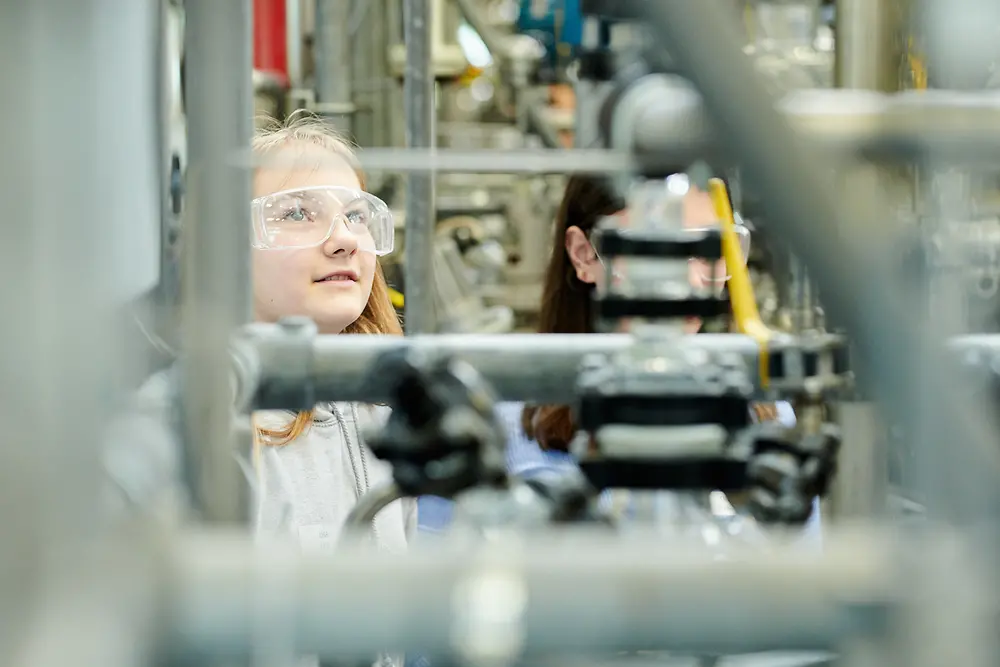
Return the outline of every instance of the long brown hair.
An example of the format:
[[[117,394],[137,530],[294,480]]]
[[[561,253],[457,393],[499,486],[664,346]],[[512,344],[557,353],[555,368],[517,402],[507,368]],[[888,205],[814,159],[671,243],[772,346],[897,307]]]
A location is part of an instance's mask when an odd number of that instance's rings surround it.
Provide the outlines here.
[[[345,158],[353,165],[363,190],[366,186],[364,174],[357,165],[354,150],[350,143],[320,118],[306,113],[294,113],[285,122],[269,121],[262,124],[255,135],[252,146],[254,154],[258,156],[267,155],[286,145],[296,143],[314,145]],[[377,263],[368,302],[359,318],[344,330],[343,334],[381,334],[402,335],[402,329],[398,316],[392,305],[386,280],[381,266]],[[257,441],[273,446],[282,446],[291,442],[304,432],[314,420],[312,410],[298,413],[289,423],[280,428],[273,429],[256,426]]]
[[[579,279],[566,249],[566,231],[575,225],[588,236],[601,218],[619,213],[626,208],[625,202],[614,194],[607,182],[600,178],[575,176],[569,180],[559,210],[555,227],[552,256],[546,273],[540,314],[539,333],[585,334],[593,332],[591,299],[594,286]],[[522,428],[526,436],[535,440],[543,450],[567,451],[577,429],[571,408],[566,405],[526,405],[522,413]],[[754,403],[752,410],[757,421],[772,421],[778,418],[776,405],[772,403]]]
[[[571,227],[577,227],[588,236],[601,218],[618,213],[625,209],[625,202],[616,196],[604,179],[588,176],[573,176],[568,183],[558,213],[554,230],[553,251],[546,273],[540,312],[539,333],[584,334],[593,332],[591,296],[594,286],[579,279],[566,250],[566,232]],[[524,407],[522,415],[522,427],[527,436],[537,441],[543,449],[566,451],[576,431],[575,423],[570,407],[565,405],[529,406]]]

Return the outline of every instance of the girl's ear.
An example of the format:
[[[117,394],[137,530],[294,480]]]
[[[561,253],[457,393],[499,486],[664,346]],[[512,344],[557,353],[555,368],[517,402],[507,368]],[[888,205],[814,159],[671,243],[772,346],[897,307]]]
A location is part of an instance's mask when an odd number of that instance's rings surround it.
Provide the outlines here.
[[[565,250],[578,279],[586,283],[596,283],[598,275],[594,267],[600,267],[600,262],[594,249],[586,235],[578,226],[571,226],[566,230],[565,239]]]

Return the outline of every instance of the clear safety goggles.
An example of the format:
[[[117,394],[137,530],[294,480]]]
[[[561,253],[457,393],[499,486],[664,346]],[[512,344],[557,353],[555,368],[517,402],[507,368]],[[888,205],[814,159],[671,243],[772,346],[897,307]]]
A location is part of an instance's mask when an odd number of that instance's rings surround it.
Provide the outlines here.
[[[358,249],[381,256],[392,252],[394,244],[394,226],[391,212],[383,201],[361,190],[329,186],[321,186],[282,191],[252,200],[252,216],[254,232],[254,247],[264,249],[289,249],[315,247],[330,239],[339,224],[357,240]]]
[[[729,280],[731,274],[724,259],[714,261],[697,258],[691,258],[689,261],[693,271],[702,281],[713,283],[723,283]],[[735,223],[734,228],[739,244],[742,260],[745,266],[749,255],[750,247],[750,231],[739,216],[735,216]],[[713,225],[689,229],[694,232],[703,232],[721,229],[721,225]]]

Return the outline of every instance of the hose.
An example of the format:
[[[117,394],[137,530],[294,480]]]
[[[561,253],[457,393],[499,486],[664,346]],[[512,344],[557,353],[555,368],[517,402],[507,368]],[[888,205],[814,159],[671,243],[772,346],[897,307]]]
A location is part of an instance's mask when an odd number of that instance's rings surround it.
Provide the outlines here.
[[[754,339],[759,348],[759,371],[762,388],[767,388],[769,383],[769,368],[768,345],[774,333],[763,322],[760,316],[745,259],[742,254],[737,236],[735,219],[725,183],[721,179],[712,178],[708,185],[714,208],[722,227],[722,248],[729,275],[728,285],[729,297],[733,313],[733,318],[740,332]]]

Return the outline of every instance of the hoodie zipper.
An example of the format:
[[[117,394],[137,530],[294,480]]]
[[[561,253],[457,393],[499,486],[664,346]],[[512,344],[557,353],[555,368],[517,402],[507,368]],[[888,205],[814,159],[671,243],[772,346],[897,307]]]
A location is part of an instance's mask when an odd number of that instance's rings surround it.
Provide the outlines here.
[[[370,490],[370,483],[367,459],[358,425],[358,414],[355,406],[351,404],[351,411],[358,439],[356,444],[351,436],[343,414],[337,404],[331,403],[330,408],[336,419],[342,435],[345,441],[345,445],[354,478],[356,495],[358,500]],[[374,517],[371,522],[371,531],[376,545],[381,545],[376,519]],[[357,459],[360,459],[360,472],[358,465]],[[355,446],[359,456],[355,456]]]

